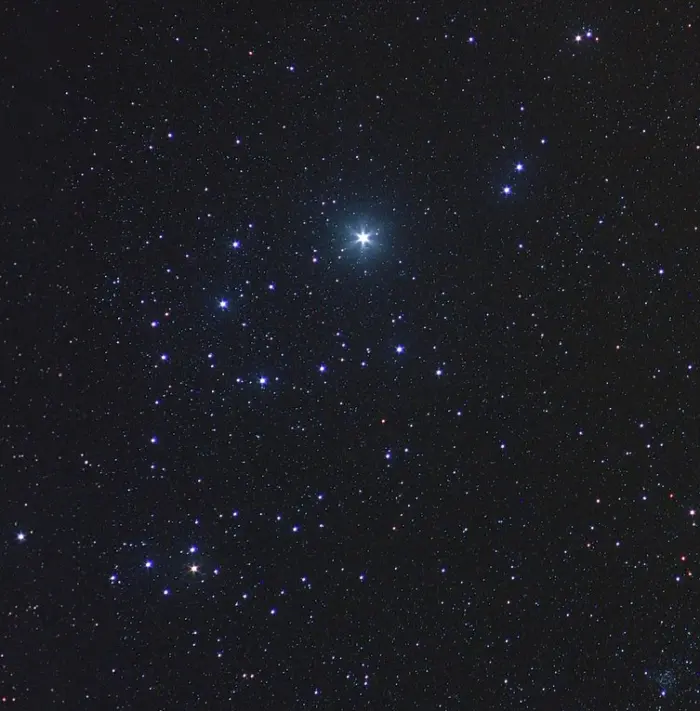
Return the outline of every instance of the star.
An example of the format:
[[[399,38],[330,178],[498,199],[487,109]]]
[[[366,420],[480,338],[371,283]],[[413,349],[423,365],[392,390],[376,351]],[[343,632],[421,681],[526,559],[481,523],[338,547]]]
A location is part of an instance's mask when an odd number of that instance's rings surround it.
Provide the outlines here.
[[[367,233],[364,230],[357,234],[357,241],[363,246],[364,246],[370,243],[370,239],[371,233]]]
[[[524,167],[522,163],[517,163],[515,167],[516,172],[522,172],[524,168]]]
[[[26,536],[23,532],[19,532],[17,535],[17,539],[19,542],[23,542],[26,538]]]
[[[228,305],[228,301],[224,299],[223,299],[219,301],[219,308],[223,309],[223,310],[227,309]]]
[[[504,195],[510,195],[512,191],[511,187],[509,186],[505,186],[502,191]]]

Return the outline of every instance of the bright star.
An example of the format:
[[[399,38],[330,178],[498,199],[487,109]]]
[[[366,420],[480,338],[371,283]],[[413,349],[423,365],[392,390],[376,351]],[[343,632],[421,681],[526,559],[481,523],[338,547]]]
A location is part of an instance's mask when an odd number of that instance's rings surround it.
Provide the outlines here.
[[[222,309],[226,309],[228,306],[228,301],[223,299],[219,301],[219,307]]]
[[[518,163],[517,165],[516,163],[515,170],[518,172],[522,172],[524,168],[524,167],[522,163]]]
[[[258,381],[261,386],[264,386],[267,382],[267,378],[263,376],[261,377],[260,377]]]
[[[400,354],[404,352],[404,346],[400,345],[395,348],[397,354]]]
[[[369,244],[370,240],[371,233],[368,233],[364,231],[362,231],[356,235],[359,243],[364,246],[364,245]]]
[[[23,532],[19,532],[17,535],[17,540],[21,542],[25,540],[26,536]]]
[[[503,194],[508,195],[512,194],[511,193],[511,187],[509,186],[505,186],[503,189]]]

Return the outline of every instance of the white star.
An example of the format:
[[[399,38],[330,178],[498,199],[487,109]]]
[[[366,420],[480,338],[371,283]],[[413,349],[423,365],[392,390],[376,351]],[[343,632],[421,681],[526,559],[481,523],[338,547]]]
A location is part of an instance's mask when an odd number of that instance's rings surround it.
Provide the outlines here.
[[[357,234],[357,241],[363,246],[369,244],[370,240],[371,233],[368,233],[363,230],[363,231]]]
[[[26,535],[22,532],[19,532],[17,535],[17,540],[20,542],[24,541],[26,539]]]

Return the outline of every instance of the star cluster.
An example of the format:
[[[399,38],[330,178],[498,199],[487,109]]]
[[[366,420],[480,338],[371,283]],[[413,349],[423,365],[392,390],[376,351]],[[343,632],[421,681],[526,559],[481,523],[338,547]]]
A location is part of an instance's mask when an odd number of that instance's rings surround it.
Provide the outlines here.
[[[172,10],[141,2],[126,10],[112,3],[80,13],[38,4],[7,11],[3,23],[5,145],[2,387],[4,615],[0,703],[19,709],[301,708],[306,709],[691,708],[700,694],[697,611],[699,493],[697,488],[698,236],[697,35],[690,7],[617,9],[572,18],[551,2],[466,9],[463,4],[341,2]]]

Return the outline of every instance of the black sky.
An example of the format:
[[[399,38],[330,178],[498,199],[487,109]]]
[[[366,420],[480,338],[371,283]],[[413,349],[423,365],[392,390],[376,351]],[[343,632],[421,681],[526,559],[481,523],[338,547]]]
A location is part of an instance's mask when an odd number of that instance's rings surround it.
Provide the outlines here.
[[[0,232],[4,252],[0,289],[0,390],[3,640],[0,650],[0,703],[18,709],[689,709],[700,693],[698,598],[699,424],[698,266],[700,161],[697,10],[693,2],[610,7],[602,3],[312,2],[163,5],[27,3],[0,11]]]

